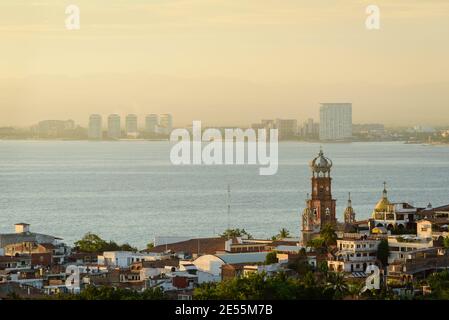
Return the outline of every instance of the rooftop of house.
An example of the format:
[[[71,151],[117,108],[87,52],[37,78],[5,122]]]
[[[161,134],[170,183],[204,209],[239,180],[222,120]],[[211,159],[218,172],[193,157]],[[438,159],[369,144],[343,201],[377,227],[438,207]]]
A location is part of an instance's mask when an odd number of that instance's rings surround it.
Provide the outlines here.
[[[175,253],[180,252],[196,254],[214,254],[218,251],[225,251],[225,243],[227,239],[219,237],[216,238],[204,238],[192,239],[175,243],[157,246],[147,251],[150,252],[155,252],[159,253],[168,251],[175,252]]]
[[[249,253],[239,253],[221,254],[217,254],[216,256],[221,259],[224,263],[229,264],[252,263],[255,263],[264,262],[268,253],[269,252],[251,252]]]
[[[131,268],[133,267],[142,266],[142,268],[163,268],[168,266],[169,267],[178,267],[179,265],[179,259],[173,258],[174,259],[160,260],[150,261],[146,261],[136,262],[132,264]]]
[[[424,222],[427,221],[435,225],[449,225],[449,218],[447,218],[441,217],[443,218],[428,218],[418,221],[418,223]]]
[[[447,215],[448,213],[449,215],[449,205],[445,205],[433,208],[430,203],[428,206],[428,207],[425,208],[420,211],[419,210],[419,215],[426,218],[432,218],[441,214]]]

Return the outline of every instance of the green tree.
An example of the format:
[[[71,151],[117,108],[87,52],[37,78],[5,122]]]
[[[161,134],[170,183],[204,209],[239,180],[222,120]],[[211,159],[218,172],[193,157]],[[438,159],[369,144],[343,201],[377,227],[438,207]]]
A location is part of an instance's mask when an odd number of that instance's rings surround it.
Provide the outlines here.
[[[244,237],[248,239],[252,239],[253,238],[251,234],[250,234],[244,229],[240,229],[236,228],[238,229],[228,229],[223,232],[220,236],[220,237],[230,239],[228,238]]]
[[[147,289],[142,292],[134,291],[134,290],[104,286],[98,287],[90,285],[82,290],[79,294],[61,294],[49,297],[49,299],[62,300],[162,300],[167,298],[163,291],[159,288],[155,288]]]
[[[335,231],[335,229],[332,225],[328,223],[322,228],[320,232],[320,236],[324,241],[327,247],[328,247],[331,245],[335,245],[337,240],[337,235]]]
[[[381,262],[383,267],[385,268],[388,264],[388,258],[390,253],[389,250],[388,240],[386,239],[382,239],[379,244],[377,250],[377,259]]]
[[[79,251],[83,252],[87,252],[91,253],[100,252],[107,246],[107,242],[99,237],[98,235],[88,232],[90,233],[85,234],[83,238],[82,239],[75,242],[75,246]]]
[[[155,243],[151,242],[147,244],[146,247],[147,250],[152,250],[154,248],[154,244]]]
[[[326,246],[325,241],[323,238],[316,238],[309,241],[308,240],[307,247],[312,247],[315,251],[319,252],[323,252],[326,250]]]
[[[284,239],[289,237],[290,236],[290,232],[287,229],[283,228],[281,229],[280,229],[278,234],[275,237],[275,239]]]
[[[137,248],[133,247],[127,243],[120,245],[113,241],[108,242],[104,240],[97,235],[89,232],[89,233],[85,234],[83,238],[75,242],[75,246],[78,251],[83,252],[94,253],[108,251],[129,251],[136,252]]]
[[[326,289],[332,291],[335,299],[341,299],[347,295],[349,293],[348,286],[344,278],[344,275],[339,273],[332,272],[328,274],[327,280]]]
[[[445,237],[443,241],[443,244],[444,248],[448,249],[449,247],[449,237]]]
[[[427,278],[427,282],[430,286],[432,291],[431,296],[431,298],[435,299],[444,300],[449,300],[449,270],[445,270],[438,273],[435,273],[431,275]]]
[[[307,256],[304,256],[306,257],[300,255],[298,258],[288,263],[288,268],[297,272],[299,276],[305,276],[308,272],[313,271],[312,267],[309,264],[307,260]]]
[[[266,257],[265,262],[266,265],[273,264],[278,262],[277,253],[274,251],[272,251],[268,253]]]

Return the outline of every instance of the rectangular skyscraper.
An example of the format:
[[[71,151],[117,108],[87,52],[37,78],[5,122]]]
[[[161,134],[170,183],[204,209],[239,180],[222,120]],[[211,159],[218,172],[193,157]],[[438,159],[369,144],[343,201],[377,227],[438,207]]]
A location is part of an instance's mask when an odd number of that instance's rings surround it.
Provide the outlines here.
[[[97,114],[91,114],[89,118],[88,138],[94,140],[98,140],[102,139],[102,119],[101,115]]]
[[[108,137],[112,139],[118,139],[121,137],[121,133],[120,116],[117,114],[110,114],[108,118]]]
[[[146,116],[145,121],[145,132],[148,134],[154,134],[158,132],[159,119],[157,114],[150,114]]]
[[[320,109],[320,140],[326,141],[337,141],[350,140],[352,137],[352,103],[322,103]]]
[[[126,133],[127,137],[134,138],[136,138],[138,134],[138,120],[137,115],[133,114],[128,114],[126,117]]]
[[[164,134],[165,134],[169,135],[171,132],[173,128],[173,124],[172,115],[170,114],[162,114],[160,117],[160,126]]]
[[[275,121],[275,125],[278,130],[279,138],[280,139],[286,139],[295,137],[297,135],[298,129],[297,120],[293,119],[276,119]]]

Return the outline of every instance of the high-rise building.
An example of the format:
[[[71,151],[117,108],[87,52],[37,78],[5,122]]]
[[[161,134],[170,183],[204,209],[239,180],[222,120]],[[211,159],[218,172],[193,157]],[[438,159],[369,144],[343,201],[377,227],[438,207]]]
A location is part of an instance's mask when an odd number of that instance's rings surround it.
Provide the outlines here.
[[[158,132],[159,119],[157,114],[150,114],[146,116],[145,121],[145,133],[150,134],[154,134]]]
[[[275,122],[275,126],[278,130],[278,135],[279,139],[282,139],[291,138],[297,135],[298,131],[298,127],[297,120],[295,119],[276,119]]]
[[[320,140],[348,140],[352,138],[352,103],[322,103],[320,109]]]
[[[311,118],[308,119],[308,120],[304,122],[302,127],[301,130],[301,135],[303,138],[316,139],[318,138],[319,134],[319,124],[314,122],[315,121]]]
[[[101,115],[97,114],[91,114],[89,118],[88,138],[94,140],[98,140],[102,139],[102,119]]]
[[[126,117],[126,124],[125,122],[126,128],[126,133],[127,137],[131,137],[136,138],[138,134],[138,120],[137,115],[133,114],[128,114]]]
[[[120,116],[117,114],[110,114],[108,118],[108,137],[112,139],[119,139],[121,136],[121,131]]]
[[[169,135],[171,132],[173,128],[173,122],[172,115],[170,114],[163,114],[161,115],[160,116],[160,126],[162,130],[162,133]]]
[[[335,226],[336,224],[336,201],[332,196],[332,179],[330,175],[332,165],[332,161],[328,158],[325,157],[321,149],[318,156],[310,162],[310,166],[312,173],[312,177],[311,181],[312,185],[312,194],[306,201],[306,207],[303,212],[302,227],[303,242],[306,243],[319,235],[322,228],[328,224]]]

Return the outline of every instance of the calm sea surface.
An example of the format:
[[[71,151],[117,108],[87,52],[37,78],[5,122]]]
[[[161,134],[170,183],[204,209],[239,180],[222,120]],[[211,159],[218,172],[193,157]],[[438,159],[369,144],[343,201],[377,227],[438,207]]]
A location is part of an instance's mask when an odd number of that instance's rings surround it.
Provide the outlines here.
[[[142,248],[156,236],[213,236],[226,229],[229,221],[232,227],[244,228],[256,237],[269,238],[284,226],[294,235],[299,237],[300,217],[306,196],[310,189],[310,171],[307,163],[319,152],[319,144],[288,142],[279,145],[279,170],[275,176],[258,176],[258,166],[172,166],[169,160],[170,143],[166,142],[143,142],[0,141],[0,233],[12,232],[14,222],[30,222],[32,231],[60,236],[70,244],[89,231],[100,234],[103,238],[132,244]],[[342,221],[342,214],[347,202],[347,196],[350,191],[358,219],[367,218],[381,195],[383,181],[387,181],[390,201],[409,201],[419,206],[425,206],[430,202],[435,206],[449,203],[449,147],[410,145],[399,143],[323,144],[325,154],[333,160],[333,193],[338,205],[338,218]],[[227,212],[227,184],[231,185],[231,212],[229,220]]]

